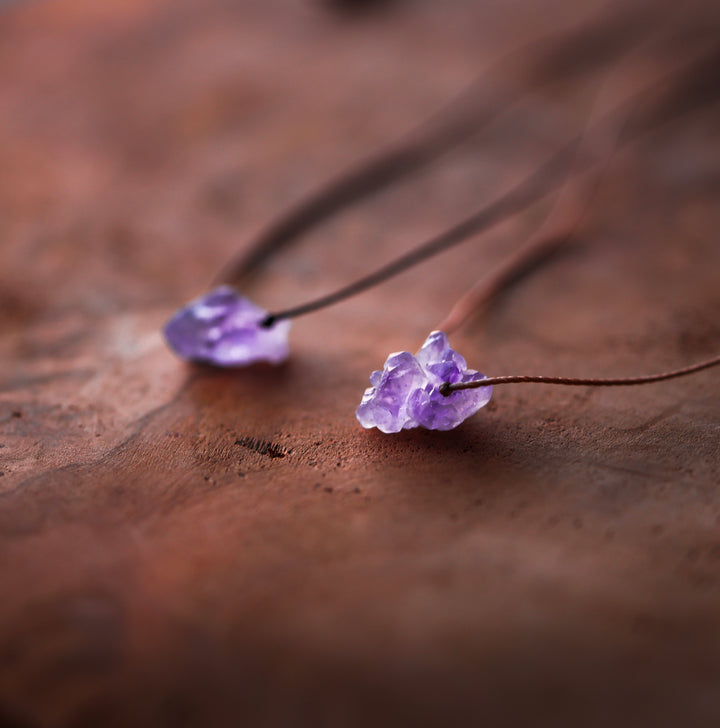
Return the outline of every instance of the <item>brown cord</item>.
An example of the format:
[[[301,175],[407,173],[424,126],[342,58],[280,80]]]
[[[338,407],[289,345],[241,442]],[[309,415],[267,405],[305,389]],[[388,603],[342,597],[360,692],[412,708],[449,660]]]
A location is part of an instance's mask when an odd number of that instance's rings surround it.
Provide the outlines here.
[[[451,334],[518,280],[575,240],[587,217],[588,211],[604,177],[625,121],[619,114],[615,123],[595,125],[602,99],[608,95],[607,88],[610,84],[605,80],[600,93],[594,103],[584,132],[575,153],[576,158],[567,172],[567,179],[543,225],[525,244],[482,279],[458,300],[444,319],[435,328]],[[590,156],[599,162],[575,180],[574,168],[587,155],[588,147],[591,152]],[[618,67],[623,70],[627,64],[627,56],[634,57],[645,44],[640,44],[619,60]],[[618,71],[616,67],[611,76],[618,77]]]
[[[382,190],[430,164],[461,142],[476,134],[524,95],[521,84],[527,82],[536,90],[550,84],[567,81],[593,71],[604,63],[624,53],[653,29],[660,16],[652,5],[627,8],[623,3],[611,3],[597,16],[573,28],[557,31],[504,55],[489,66],[482,75],[454,100],[412,132],[396,146],[369,160],[330,182],[273,220],[247,250],[227,264],[216,278],[216,282],[239,287],[273,256],[314,227],[348,206]],[[500,75],[510,81],[499,86],[496,80]]]
[[[334,292],[295,307],[269,313],[260,325],[270,327],[280,320],[293,318],[313,312],[347,299],[373,287],[452,247],[485,230],[545,197],[561,183],[563,173],[575,157],[574,153],[583,136],[578,135],[563,146],[518,185],[488,205],[443,233],[431,239],[372,273]],[[710,53],[703,54],[643,90],[608,113],[599,124],[615,126],[618,118],[627,120],[618,141],[618,147],[628,144],[642,134],[672,119],[717,100],[717,87],[713,84],[720,59],[720,46],[713,46]],[[576,174],[588,168],[592,160],[583,158],[569,173]],[[660,101],[652,97],[658,90],[662,91]]]
[[[457,391],[504,384],[523,383],[531,383],[574,386],[630,386],[658,382],[684,376],[720,365],[720,356],[679,369],[663,373],[637,377],[613,379],[578,378],[516,375],[492,377],[472,382],[458,383],[452,384],[446,381],[439,387],[440,391],[445,397]]]

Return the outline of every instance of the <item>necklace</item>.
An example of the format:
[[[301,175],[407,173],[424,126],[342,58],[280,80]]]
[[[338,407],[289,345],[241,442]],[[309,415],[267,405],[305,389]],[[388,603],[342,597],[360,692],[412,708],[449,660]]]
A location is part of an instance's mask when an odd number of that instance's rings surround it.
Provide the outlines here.
[[[570,180],[595,168],[603,158],[585,152],[585,140],[609,137],[619,149],[672,118],[685,114],[715,100],[711,80],[720,64],[720,50],[713,48],[626,100],[559,149],[523,181],[471,215],[380,268],[335,291],[284,310],[267,312],[239,293],[239,282],[267,258],[322,218],[424,165],[469,133],[470,121],[452,121],[424,138],[369,163],[280,219],[241,261],[229,265],[221,275],[222,284],[178,311],[165,326],[165,337],[174,351],[187,360],[226,367],[243,366],[260,361],[279,363],[288,357],[290,320],[336,304],[361,293],[473,237],[556,191],[564,180]],[[430,429],[451,429],[489,402],[493,385],[515,383],[597,386],[623,386],[647,384],[685,376],[720,364],[719,357],[665,373],[619,379],[572,378],[525,375],[487,378],[468,367],[463,357],[451,348],[444,331],[434,331],[415,356],[406,351],[389,355],[383,370],[374,372],[356,415],[363,426],[393,432],[418,426]],[[495,283],[509,280],[535,257],[542,257],[570,237],[570,233],[550,241],[542,237],[517,256],[496,276]],[[494,290],[486,287],[461,299],[446,320],[446,330],[455,327]],[[478,114],[469,117],[477,122]]]

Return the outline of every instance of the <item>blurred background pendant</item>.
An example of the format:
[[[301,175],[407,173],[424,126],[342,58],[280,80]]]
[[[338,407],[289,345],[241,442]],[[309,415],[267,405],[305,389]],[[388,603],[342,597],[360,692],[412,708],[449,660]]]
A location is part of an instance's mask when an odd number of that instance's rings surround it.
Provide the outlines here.
[[[189,361],[224,367],[239,367],[262,361],[278,364],[284,361],[289,353],[288,338],[291,322],[286,320],[279,321],[270,326],[261,326],[268,313],[229,286],[220,286],[178,310],[165,326],[164,333],[167,343],[180,357]]]

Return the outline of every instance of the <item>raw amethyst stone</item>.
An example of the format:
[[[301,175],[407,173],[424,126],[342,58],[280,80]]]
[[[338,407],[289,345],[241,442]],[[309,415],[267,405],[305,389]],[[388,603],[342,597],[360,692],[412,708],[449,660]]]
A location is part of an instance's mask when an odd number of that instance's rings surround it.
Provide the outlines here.
[[[280,321],[268,328],[258,325],[268,313],[241,295],[233,287],[221,286],[202,296],[176,312],[164,327],[164,335],[169,345],[182,359],[224,367],[244,366],[260,361],[279,363],[285,360],[289,354],[288,337],[290,321]]]
[[[377,427],[385,433],[397,432],[406,427],[414,427],[416,423],[408,424],[412,421],[408,413],[408,404],[411,394],[425,383],[426,377],[422,367],[413,355],[408,352],[392,353],[386,361],[383,371],[374,371],[370,377],[371,387],[367,389],[357,410],[356,415],[362,426],[366,428]]]
[[[453,383],[482,380],[483,374],[468,368],[465,359],[450,347],[446,335],[440,331],[434,331],[429,336],[415,357],[407,351],[389,355],[382,371],[374,371],[370,378],[371,387],[366,390],[356,414],[362,426],[366,428],[376,427],[386,434],[416,427],[438,430],[450,430],[475,413],[491,399],[492,387],[457,391],[446,397],[440,393],[439,386],[446,381]]]

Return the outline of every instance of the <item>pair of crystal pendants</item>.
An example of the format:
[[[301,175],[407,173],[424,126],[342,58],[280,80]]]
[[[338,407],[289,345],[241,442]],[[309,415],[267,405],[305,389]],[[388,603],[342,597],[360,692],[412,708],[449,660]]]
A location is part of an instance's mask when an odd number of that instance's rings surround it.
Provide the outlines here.
[[[456,383],[483,380],[483,374],[468,368],[465,359],[450,347],[446,335],[440,331],[433,331],[415,356],[407,351],[389,354],[382,370],[374,371],[356,413],[358,421],[365,429],[376,427],[383,432],[392,433],[417,427],[435,430],[451,430],[475,413],[491,399],[492,387],[481,387],[453,392],[448,396],[441,393],[440,388],[444,382]],[[289,356],[288,340],[290,320],[278,320],[270,326],[261,325],[268,313],[228,286],[220,286],[177,311],[165,326],[164,333],[169,346],[183,359],[223,367],[239,367],[262,361],[279,364]]]

